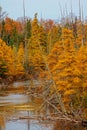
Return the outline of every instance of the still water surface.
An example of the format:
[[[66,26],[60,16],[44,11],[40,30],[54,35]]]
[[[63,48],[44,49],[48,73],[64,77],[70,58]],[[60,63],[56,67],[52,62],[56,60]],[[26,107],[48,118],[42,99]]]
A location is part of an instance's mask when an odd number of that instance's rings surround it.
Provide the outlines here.
[[[2,114],[5,118],[5,126],[4,128],[1,126],[0,130],[87,130],[87,128],[86,127],[78,126],[67,124],[63,122],[45,122],[44,120],[44,122],[36,120],[23,119],[19,119],[20,116],[29,116],[27,115],[32,114],[33,116],[33,112],[23,111],[13,111],[15,112],[10,114],[10,115],[6,113],[6,116],[4,112],[4,114]],[[8,104],[16,104],[27,103],[29,100],[27,95],[21,94],[10,94],[6,96],[0,96],[0,106],[4,105],[3,104],[7,105]],[[15,83],[14,82],[13,86],[16,87],[21,84],[26,86],[27,85],[23,82],[24,83],[17,83],[19,82]]]

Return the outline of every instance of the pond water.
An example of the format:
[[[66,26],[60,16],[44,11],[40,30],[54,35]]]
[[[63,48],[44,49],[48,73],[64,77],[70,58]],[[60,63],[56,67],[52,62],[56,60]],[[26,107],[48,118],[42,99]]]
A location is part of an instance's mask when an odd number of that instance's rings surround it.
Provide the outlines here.
[[[23,130],[51,130],[51,127],[46,125],[47,126],[39,124],[36,122],[30,121],[28,124],[27,120],[25,121],[21,120],[23,121],[18,120],[20,121],[14,121],[16,122],[11,121],[7,123],[6,122],[6,126],[5,130],[20,130],[18,129]]]
[[[17,110],[15,109],[12,111],[11,111],[9,106],[13,105],[14,103],[15,105],[26,104],[29,100],[29,99],[28,95],[22,94],[8,93],[10,94],[4,95],[2,96],[1,94],[0,99],[0,108],[1,106],[2,110],[0,110],[0,130],[87,130],[87,127],[84,127],[76,125],[68,124],[65,122],[58,122],[60,121],[54,122],[50,121],[46,122],[48,121],[44,121],[33,119],[26,118],[24,119],[19,118],[21,117],[27,117],[31,116],[35,114],[34,111],[21,110]],[[19,84],[27,86],[26,85],[26,83],[19,83],[17,82],[12,85],[15,87],[16,87],[20,86],[21,85]],[[27,84],[29,83],[28,81]]]

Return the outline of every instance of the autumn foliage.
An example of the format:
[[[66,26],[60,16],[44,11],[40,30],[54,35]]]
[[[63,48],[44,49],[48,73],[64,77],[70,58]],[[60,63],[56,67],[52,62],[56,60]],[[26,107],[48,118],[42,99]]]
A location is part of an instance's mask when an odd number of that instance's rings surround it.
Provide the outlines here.
[[[63,102],[68,111],[73,107],[74,108],[79,109],[83,107],[84,111],[87,106],[87,21],[83,22],[79,20],[75,21],[72,23],[66,25],[62,25],[62,23],[58,24],[51,20],[47,20],[47,21],[42,20],[39,22],[37,18],[37,14],[35,14],[34,19],[29,21],[27,19],[25,23],[22,21],[15,21],[9,18],[7,18],[3,21],[0,24],[0,73],[0,79],[11,77],[13,78],[11,79],[21,79],[26,77],[31,78],[31,76],[35,78],[40,78],[44,80],[49,80],[47,81],[53,80],[55,83],[57,92],[61,94]],[[51,83],[50,93],[50,97],[54,89],[54,88]]]

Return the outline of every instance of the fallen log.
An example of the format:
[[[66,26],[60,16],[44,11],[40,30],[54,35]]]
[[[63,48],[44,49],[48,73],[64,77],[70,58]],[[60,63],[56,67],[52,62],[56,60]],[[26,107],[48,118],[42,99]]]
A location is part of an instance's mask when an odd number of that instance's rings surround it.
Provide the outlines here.
[[[57,117],[53,116],[46,116],[48,117],[40,116],[31,116],[33,117],[29,116],[25,116],[17,118],[20,119],[18,120],[25,119],[35,120],[44,121],[59,121],[57,120],[64,121],[62,120],[70,122],[77,124],[81,124],[81,121],[72,119],[73,118],[69,118],[65,116],[55,116]]]

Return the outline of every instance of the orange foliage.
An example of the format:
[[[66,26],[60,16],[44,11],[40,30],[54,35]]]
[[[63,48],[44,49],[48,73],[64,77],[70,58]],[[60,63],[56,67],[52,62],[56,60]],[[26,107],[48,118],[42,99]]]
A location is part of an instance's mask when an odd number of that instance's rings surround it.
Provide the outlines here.
[[[5,20],[5,27],[6,33],[10,34],[11,35],[12,34],[14,29],[16,29],[16,30],[20,35],[23,31],[23,28],[20,22],[16,21],[14,21],[14,20],[7,17]]]

